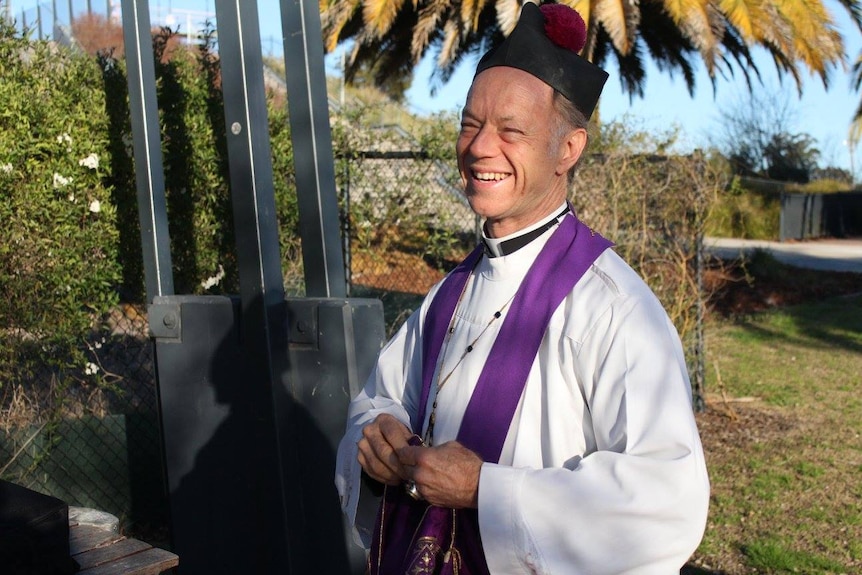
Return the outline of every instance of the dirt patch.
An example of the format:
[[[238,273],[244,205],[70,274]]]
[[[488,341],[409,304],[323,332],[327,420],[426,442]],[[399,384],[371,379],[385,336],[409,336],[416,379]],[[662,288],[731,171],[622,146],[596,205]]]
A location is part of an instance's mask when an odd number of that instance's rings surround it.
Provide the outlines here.
[[[444,277],[445,273],[432,265],[420,255],[396,250],[379,251],[355,250],[352,256],[351,267],[352,271],[352,280],[355,284],[379,290],[383,290],[420,295],[424,295],[437,282]]]
[[[724,317],[754,313],[774,308],[821,300],[825,298],[862,292],[862,273],[823,271],[784,266],[769,257],[760,255],[750,262],[734,261],[716,263],[704,273],[705,292],[712,294],[708,302],[708,310]]]
[[[713,397],[707,395],[708,409],[697,416],[699,428],[703,437],[704,446],[711,453],[717,456],[726,451],[732,451],[742,444],[770,442],[780,437],[786,437],[788,433],[799,427],[799,421],[794,417],[784,413],[766,408],[756,400],[740,402],[739,398],[723,399],[717,396]]]

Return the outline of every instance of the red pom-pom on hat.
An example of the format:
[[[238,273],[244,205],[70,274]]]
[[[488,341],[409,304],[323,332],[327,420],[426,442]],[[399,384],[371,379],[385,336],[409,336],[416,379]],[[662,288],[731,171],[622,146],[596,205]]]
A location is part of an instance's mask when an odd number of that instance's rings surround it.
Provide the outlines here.
[[[577,11],[568,6],[561,4],[544,4],[540,6],[540,10],[545,19],[545,31],[549,39],[557,45],[577,53],[583,49],[586,41],[586,26],[584,20]]]
[[[482,57],[477,66],[476,76],[491,67],[504,66],[520,69],[543,81],[564,96],[589,118],[594,110],[609,74],[579,55],[586,42],[586,26],[582,17],[573,8],[559,4],[545,4],[540,7],[531,0],[524,0],[517,25],[501,44],[492,48]]]

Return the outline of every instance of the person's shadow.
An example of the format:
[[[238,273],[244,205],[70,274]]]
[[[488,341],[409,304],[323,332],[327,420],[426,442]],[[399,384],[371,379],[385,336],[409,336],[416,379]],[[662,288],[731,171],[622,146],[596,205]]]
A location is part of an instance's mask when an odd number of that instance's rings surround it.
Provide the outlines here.
[[[293,398],[286,373],[276,385],[270,385],[269,366],[259,364],[254,341],[242,337],[239,301],[220,297],[195,298],[182,306],[182,344],[160,343],[157,347],[170,498],[172,550],[180,556],[179,574],[292,573],[329,573],[343,575],[354,572],[345,542],[343,519],[334,482],[335,447],[306,408]]]

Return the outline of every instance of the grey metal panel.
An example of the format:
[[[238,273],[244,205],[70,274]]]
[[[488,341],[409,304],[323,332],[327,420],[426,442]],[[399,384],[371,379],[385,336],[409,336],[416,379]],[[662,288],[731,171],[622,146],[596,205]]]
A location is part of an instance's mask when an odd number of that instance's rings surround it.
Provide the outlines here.
[[[281,11],[289,113],[294,152],[295,169],[306,288],[306,295],[316,297],[345,297],[347,293],[335,180],[320,19],[318,2],[314,0],[281,0]]]
[[[307,573],[360,574],[365,566],[365,552],[353,544],[343,517],[333,479],[337,443],[343,434],[348,403],[369,376],[386,335],[381,302],[373,299],[294,299],[284,302],[289,317],[291,369],[272,390],[260,382],[256,368],[258,351],[245,345],[242,338],[243,313],[240,299],[217,296],[173,296],[157,298],[149,310],[152,317],[167,319],[171,327],[155,337],[160,377],[161,412],[171,515],[173,548],[181,557],[180,574],[243,573],[278,574]],[[287,546],[285,539],[296,541],[295,529],[302,529],[302,547]],[[282,492],[287,502],[279,504]]]
[[[364,572],[366,553],[352,542],[351,529],[344,520],[333,480],[336,450],[345,428],[347,410],[350,399],[358,393],[371,372],[385,337],[382,302],[373,299],[297,298],[287,300],[290,335],[291,380],[297,392],[296,399],[301,406],[300,412],[309,416],[298,418],[303,490],[307,504],[314,506],[306,516],[307,553],[315,559],[315,572],[344,574]],[[334,536],[343,531],[344,547],[334,546]]]
[[[289,320],[289,344],[291,371],[294,380],[295,398],[315,415],[323,432],[329,437],[331,445],[335,448],[343,434],[348,402],[360,391],[372,369],[385,338],[385,328],[381,300],[358,298],[287,298],[287,305]]]
[[[862,235],[862,192],[842,192],[829,194],[782,193],[780,227],[780,237],[782,241],[790,239],[798,240],[825,237],[857,237]]]
[[[122,5],[122,14],[134,151],[137,192],[146,288],[147,302],[152,302],[155,297],[174,293],[161,147],[149,10],[147,0],[123,0]]]
[[[170,507],[173,549],[181,556],[180,574],[248,573],[275,574],[303,573],[288,566],[280,450],[273,406],[290,402],[279,386],[274,394],[257,376],[255,353],[241,346],[240,327],[241,308],[239,300],[217,296],[173,296],[157,298],[149,310],[154,316],[168,317],[179,309],[181,332],[166,338],[156,337],[156,354],[159,371],[159,389]]]

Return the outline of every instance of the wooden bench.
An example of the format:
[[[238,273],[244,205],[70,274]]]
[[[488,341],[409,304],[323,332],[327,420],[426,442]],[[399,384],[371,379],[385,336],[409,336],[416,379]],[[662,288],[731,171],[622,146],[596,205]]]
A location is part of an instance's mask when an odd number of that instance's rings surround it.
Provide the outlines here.
[[[168,551],[154,547],[142,541],[120,535],[112,531],[89,525],[81,525],[70,521],[70,550],[72,558],[80,565],[79,575],[157,575],[177,566],[179,562],[178,556]]]

